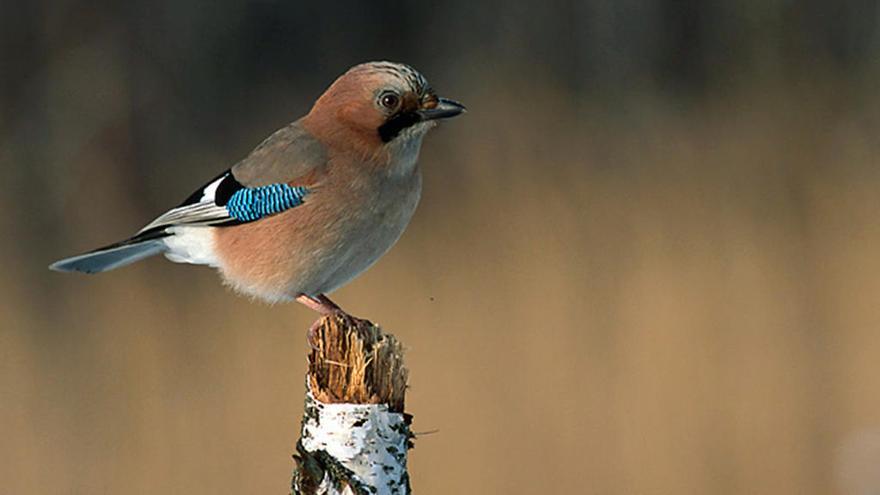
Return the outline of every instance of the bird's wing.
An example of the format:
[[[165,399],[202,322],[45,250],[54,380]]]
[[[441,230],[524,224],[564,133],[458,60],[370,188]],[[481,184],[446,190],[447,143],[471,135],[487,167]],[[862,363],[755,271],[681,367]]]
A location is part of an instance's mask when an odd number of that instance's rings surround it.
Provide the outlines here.
[[[172,226],[228,226],[256,220],[302,204],[309,191],[307,185],[314,181],[314,172],[319,171],[326,165],[326,156],[322,144],[312,137],[297,121],[274,133],[256,148],[244,159],[197,190],[178,206],[164,213],[140,230],[139,234],[163,229]]]
[[[254,149],[249,155],[232,168],[232,172],[236,179],[248,187],[267,185],[278,183],[288,183],[297,178],[301,179],[323,168],[328,161],[324,146],[316,139],[297,121],[275,132]]]
[[[140,230],[138,234],[162,229],[166,227],[180,225],[205,226],[231,223],[234,219],[226,208],[226,202],[235,191],[244,187],[232,177],[231,170],[227,170],[191,195],[177,207],[165,212]],[[216,201],[225,197],[226,201]],[[218,193],[221,188],[223,184],[223,189]]]

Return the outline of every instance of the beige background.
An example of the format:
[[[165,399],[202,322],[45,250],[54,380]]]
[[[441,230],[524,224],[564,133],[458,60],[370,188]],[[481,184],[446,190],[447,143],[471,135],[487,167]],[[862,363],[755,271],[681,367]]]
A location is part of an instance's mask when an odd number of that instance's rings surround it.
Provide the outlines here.
[[[431,134],[423,149],[425,196],[411,227],[396,247],[374,268],[334,296],[347,310],[380,323],[406,343],[412,382],[407,404],[419,436],[409,462],[417,493],[775,494],[878,493],[880,486],[880,119],[873,65],[802,64],[784,51],[683,96],[651,78],[578,88],[527,59],[485,64],[504,44],[453,56],[396,52],[423,69],[440,93],[463,100],[471,112]],[[204,76],[205,94],[191,88],[183,75],[218,55],[196,42],[172,60],[139,66],[122,29],[104,18],[88,24],[72,10],[74,35],[50,9],[30,16],[28,46],[43,46],[47,58],[34,60],[10,43],[3,53],[21,67],[20,94],[6,88],[6,117],[0,120],[0,159],[6,192],[0,195],[0,259],[0,492],[13,494],[208,493],[286,493],[301,410],[307,327],[315,316],[299,305],[265,306],[231,294],[210,270],[153,260],[97,277],[49,273],[51,260],[124,237],[240,157],[268,133],[299,115],[334,76],[355,60],[331,58],[278,76],[233,66],[244,92],[236,93],[229,82]],[[269,61],[288,55],[269,51]]]

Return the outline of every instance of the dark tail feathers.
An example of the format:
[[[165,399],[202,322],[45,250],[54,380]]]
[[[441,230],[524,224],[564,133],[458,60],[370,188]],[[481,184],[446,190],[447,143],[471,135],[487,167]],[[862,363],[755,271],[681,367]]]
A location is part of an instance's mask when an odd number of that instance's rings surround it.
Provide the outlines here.
[[[165,251],[166,247],[162,240],[168,233],[160,231],[139,234],[129,239],[79,255],[57,261],[48,267],[52,270],[66,272],[99,273],[124,266]]]

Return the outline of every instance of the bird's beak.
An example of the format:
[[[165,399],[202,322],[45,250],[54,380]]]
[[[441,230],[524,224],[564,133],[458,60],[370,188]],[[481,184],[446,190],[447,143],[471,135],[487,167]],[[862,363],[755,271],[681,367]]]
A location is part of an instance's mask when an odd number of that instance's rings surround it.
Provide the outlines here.
[[[414,112],[421,117],[422,122],[423,121],[450,118],[466,112],[465,106],[453,100],[442,98],[437,98],[435,105],[429,107],[428,105]]]

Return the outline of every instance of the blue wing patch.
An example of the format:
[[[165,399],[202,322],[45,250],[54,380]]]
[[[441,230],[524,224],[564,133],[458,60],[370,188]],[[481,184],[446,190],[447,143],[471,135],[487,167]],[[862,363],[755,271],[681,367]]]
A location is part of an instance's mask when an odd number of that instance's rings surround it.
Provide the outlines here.
[[[271,184],[271,185],[240,189],[232,194],[225,206],[230,216],[241,222],[250,222],[301,205],[305,196],[309,192],[305,187],[282,184]]]

